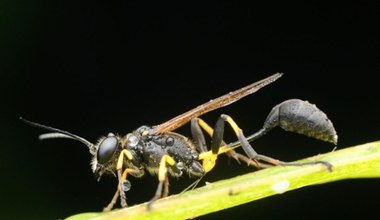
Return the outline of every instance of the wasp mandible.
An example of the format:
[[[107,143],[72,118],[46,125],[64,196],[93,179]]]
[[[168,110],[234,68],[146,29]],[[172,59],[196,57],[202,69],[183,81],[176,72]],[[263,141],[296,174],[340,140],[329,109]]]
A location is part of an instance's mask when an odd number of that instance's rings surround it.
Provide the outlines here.
[[[51,132],[38,136],[41,140],[53,138],[70,138],[81,142],[87,146],[92,156],[91,166],[92,170],[99,180],[102,175],[107,173],[115,175],[118,179],[118,184],[116,192],[112,200],[104,210],[111,210],[119,197],[122,208],[127,206],[125,193],[130,189],[131,185],[127,178],[129,174],[137,178],[141,177],[147,172],[158,177],[158,184],[155,194],[148,204],[149,209],[155,200],[168,195],[169,191],[169,177],[179,177],[186,173],[192,176],[200,178],[212,170],[215,165],[218,155],[225,153],[232,157],[260,168],[276,165],[290,165],[323,164],[331,171],[331,164],[323,161],[317,161],[301,163],[280,161],[257,153],[249,143],[265,134],[273,128],[278,126],[286,130],[309,136],[320,140],[337,144],[337,135],[332,123],[323,112],[314,105],[298,99],[291,99],[283,102],[274,107],[265,121],[262,129],[246,138],[242,130],[229,115],[223,114],[219,117],[214,128],[198,117],[206,113],[230,104],[242,98],[255,92],[280,78],[283,74],[278,72],[268,77],[205,103],[166,122],[155,126],[141,126],[132,132],[122,136],[111,133],[101,138],[94,144],[79,136],[72,133],[26,120],[21,118],[25,123],[47,130]],[[226,144],[223,139],[226,121],[236,135],[239,140],[230,144]],[[173,131],[190,121],[192,137],[191,139]],[[211,137],[210,149],[207,146],[204,131]],[[241,146],[246,155],[235,152],[234,149]]]

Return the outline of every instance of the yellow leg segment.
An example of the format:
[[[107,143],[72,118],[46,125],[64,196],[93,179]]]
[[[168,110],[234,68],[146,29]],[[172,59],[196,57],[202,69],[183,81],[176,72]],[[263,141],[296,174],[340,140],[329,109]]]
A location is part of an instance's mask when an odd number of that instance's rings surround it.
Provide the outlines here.
[[[173,158],[168,155],[164,155],[161,159],[159,168],[158,173],[158,178],[160,182],[163,181],[161,182],[165,181],[166,176],[167,172],[167,164],[171,166],[175,165],[175,162]]]
[[[118,170],[122,169],[124,156],[126,156],[128,160],[132,160],[133,156],[132,156],[131,152],[125,149],[123,150],[122,150],[120,154],[117,162],[117,166],[116,169]]]
[[[238,138],[240,134],[239,131],[241,130],[235,122],[230,116],[226,115],[222,115],[222,116],[225,120],[226,121],[229,123],[235,133]]]
[[[137,172],[133,169],[125,169],[123,172],[122,176],[122,180],[125,181],[127,178],[127,174],[130,173]]]
[[[214,131],[213,128],[208,125],[204,120],[200,119],[198,119],[198,123],[200,126],[202,128],[207,132],[210,137],[212,137]]]

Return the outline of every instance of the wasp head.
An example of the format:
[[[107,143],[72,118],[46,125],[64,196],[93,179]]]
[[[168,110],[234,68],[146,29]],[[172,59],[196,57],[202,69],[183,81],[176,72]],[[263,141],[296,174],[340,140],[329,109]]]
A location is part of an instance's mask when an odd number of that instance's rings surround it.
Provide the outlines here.
[[[103,137],[98,140],[97,144],[95,144],[93,150],[90,150],[90,152],[93,156],[91,163],[92,170],[99,180],[104,173],[110,173],[116,176],[115,172],[118,156],[121,150],[120,137],[113,134],[114,133],[110,133],[105,137]]]

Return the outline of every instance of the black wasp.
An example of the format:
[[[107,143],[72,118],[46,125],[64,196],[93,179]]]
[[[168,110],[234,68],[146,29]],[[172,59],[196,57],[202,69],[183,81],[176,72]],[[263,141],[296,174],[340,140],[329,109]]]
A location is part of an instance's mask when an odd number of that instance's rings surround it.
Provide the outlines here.
[[[204,121],[197,117],[208,112],[230,104],[248,95],[273,82],[282,76],[282,73],[277,73],[237,90],[205,103],[166,122],[155,126],[142,126],[124,136],[120,136],[110,133],[105,137],[101,137],[98,142],[94,144],[81,137],[65,131],[22,119],[25,122],[52,132],[40,135],[40,139],[59,138],[69,138],[85,143],[93,157],[91,163],[92,170],[99,179],[103,174],[110,173],[118,177],[118,186],[114,197],[105,210],[111,210],[119,196],[122,208],[127,206],[125,192],[131,188],[126,176],[142,177],[146,172],[157,175],[159,183],[155,194],[148,206],[149,209],[153,201],[168,195],[169,176],[179,177],[184,173],[200,178],[213,169],[219,154],[225,153],[232,157],[260,168],[276,165],[286,165],[323,164],[330,170],[332,165],[323,161],[305,162],[307,163],[284,162],[256,153],[249,143],[262,136],[274,127],[278,126],[286,130],[309,136],[321,140],[337,144],[337,134],[331,122],[323,112],[309,102],[296,99],[287,100],[275,106],[269,114],[262,129],[252,135],[245,137],[242,131],[230,116],[222,114],[213,128]],[[227,145],[223,140],[225,121],[229,124],[238,138],[237,142]],[[191,121],[192,140],[173,131]],[[210,149],[208,149],[202,129],[211,137]],[[233,151],[238,145],[242,147],[246,155]]]

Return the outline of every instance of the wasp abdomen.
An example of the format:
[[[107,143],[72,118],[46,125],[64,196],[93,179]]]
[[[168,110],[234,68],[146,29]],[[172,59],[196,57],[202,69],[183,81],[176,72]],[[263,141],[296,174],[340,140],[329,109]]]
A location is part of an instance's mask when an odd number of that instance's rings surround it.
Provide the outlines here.
[[[277,126],[282,128],[287,131],[291,131],[296,133],[301,134],[317,139],[337,144],[338,137],[332,123],[328,118],[326,114],[319,109],[313,104],[299,99],[289,99],[277,105],[272,109],[267,118],[264,124],[264,129],[269,130]]]

